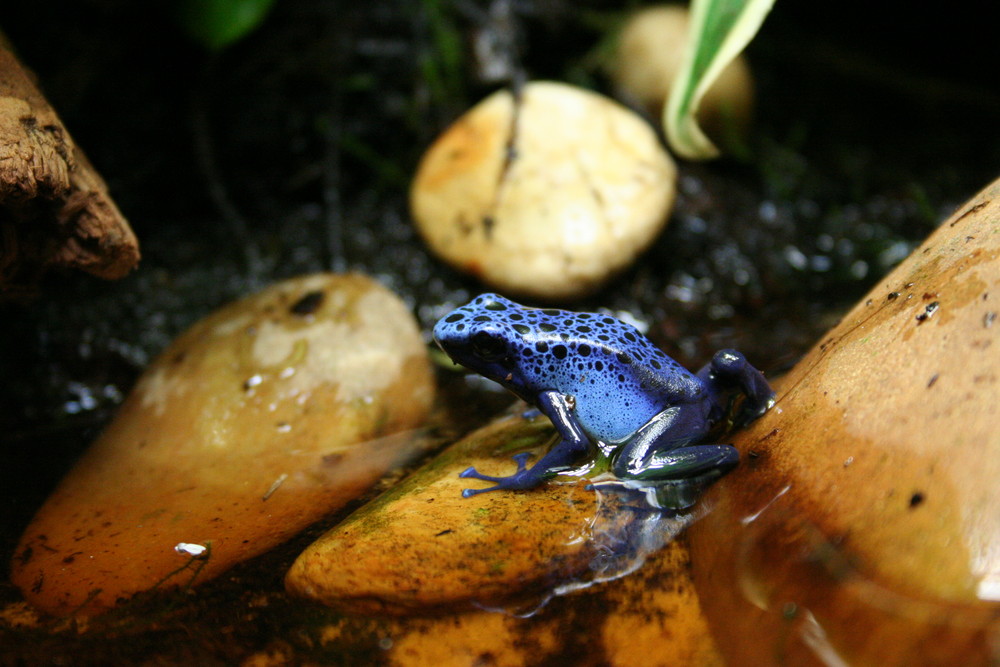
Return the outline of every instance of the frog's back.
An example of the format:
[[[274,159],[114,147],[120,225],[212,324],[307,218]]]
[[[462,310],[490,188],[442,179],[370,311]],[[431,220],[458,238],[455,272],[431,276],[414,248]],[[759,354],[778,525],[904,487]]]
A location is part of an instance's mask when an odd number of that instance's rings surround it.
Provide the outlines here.
[[[503,321],[511,327],[511,334],[516,340],[517,367],[520,382],[535,391],[554,390],[574,397],[577,417],[591,435],[607,442],[614,442],[628,437],[655,415],[670,405],[696,399],[704,389],[696,377],[655,346],[633,326],[604,314],[528,308],[503,300],[508,309],[487,311],[493,322]]]

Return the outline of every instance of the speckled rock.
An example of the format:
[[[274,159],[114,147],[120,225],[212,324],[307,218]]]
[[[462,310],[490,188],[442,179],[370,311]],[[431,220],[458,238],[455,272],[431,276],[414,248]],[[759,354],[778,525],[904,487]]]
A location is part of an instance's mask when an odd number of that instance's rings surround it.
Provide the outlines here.
[[[475,481],[459,478],[458,473],[472,464],[487,474],[499,474],[515,466],[509,455],[521,451],[544,450],[554,433],[547,419],[541,418],[529,424],[514,416],[486,427],[465,438],[399,485],[361,509],[320,538],[300,555],[286,576],[286,588],[291,594],[307,597],[341,609],[365,613],[401,613],[430,608],[457,607],[506,600],[527,589],[548,588],[586,570],[592,554],[581,539],[572,545],[573,538],[585,533],[596,508],[596,497],[580,480],[566,484],[549,483],[528,492],[482,494],[468,500],[460,492]]]
[[[407,452],[409,437],[383,437],[420,424],[429,408],[433,392],[430,368],[418,328],[404,304],[390,292],[364,276],[321,274],[286,281],[207,316],[175,340],[147,370],[113,421],[43,505],[24,534],[13,558],[12,579],[32,605],[54,614],[100,610],[156,585],[186,585],[198,565],[197,582],[218,575],[236,562],[263,552],[361,492]],[[190,557],[206,545],[210,549],[189,564]]]
[[[691,578],[689,549],[684,541],[674,541],[650,557],[640,570],[603,587],[604,604],[609,612],[600,629],[605,658],[599,663],[626,667],[653,666],[681,666],[716,667],[724,664],[710,632]]]
[[[379,663],[409,667],[430,667],[479,665],[510,666],[549,664],[604,665],[615,667],[715,667],[723,664],[705,622],[690,578],[688,549],[678,540],[652,556],[641,569],[625,578],[603,583],[555,599],[532,616],[478,610],[445,614],[400,617],[344,616],[328,612],[333,619],[325,621],[322,609],[308,609],[310,624],[299,632],[309,638],[315,659],[330,661],[330,656],[376,656]],[[309,654],[297,658],[310,663]]]
[[[500,475],[513,467],[510,454],[520,451],[541,452],[555,433],[545,418],[527,421],[518,416],[504,418],[475,432],[323,536],[300,556],[285,578],[289,593],[312,598],[346,612],[378,614],[377,629],[350,615],[318,630],[317,640],[332,652],[366,652],[358,638],[377,636],[388,664],[410,665],[475,664],[520,665],[587,652],[586,664],[630,665],[721,665],[690,578],[688,549],[682,540],[661,544],[696,517],[674,518],[614,505],[616,499],[598,496],[581,481],[565,476],[530,491],[489,493],[462,499],[461,489],[481,482],[457,477],[468,464]],[[538,608],[532,616],[463,610],[479,606],[523,612]],[[572,591],[541,606],[556,587],[569,584]],[[431,611],[445,613],[391,620],[387,614],[424,613]],[[600,515],[601,503],[613,503],[607,515]],[[654,538],[652,548],[643,550],[644,539]],[[622,578],[608,576],[609,567],[616,574],[631,572]],[[623,554],[617,570],[613,552]]]
[[[777,386],[777,406],[735,439],[746,462],[702,499],[715,510],[690,530],[695,580],[720,648],[733,665],[995,665],[1000,658],[1000,431],[997,426],[1000,350],[1000,180],[965,205],[853,309]]]
[[[464,499],[462,489],[483,486],[481,481],[460,478],[458,473],[471,465],[489,475],[513,472],[512,454],[523,450],[539,456],[550,445],[555,433],[547,419],[510,416],[468,435],[386,494],[362,508],[305,550],[286,575],[286,587],[292,594],[311,598],[342,610],[363,613],[400,613],[499,605],[509,608],[529,608],[559,589],[614,578],[639,565],[646,556],[688,524],[690,513],[652,524],[661,516],[624,508],[633,500],[616,493],[587,489],[590,479],[565,474],[529,491],[487,493]]]
[[[491,612],[474,612],[437,619],[416,619],[391,635],[393,639],[386,656],[388,664],[410,667],[483,664],[501,665],[560,664],[595,664],[619,667],[675,667],[682,666],[715,667],[723,664],[705,622],[689,575],[688,550],[681,542],[674,542],[650,558],[641,570],[626,577],[575,593],[529,618]]]
[[[679,5],[661,5],[643,8],[632,14],[619,33],[616,49],[609,60],[607,69],[621,96],[645,107],[654,118],[659,118],[670,92],[670,87],[680,70],[688,38],[689,13],[686,7]],[[727,66],[702,98],[697,114],[700,122],[713,137],[724,141],[731,133],[743,131],[749,122],[753,105],[754,89],[752,76],[745,58],[741,55]]]
[[[534,82],[525,85],[517,98],[509,91],[496,92],[464,115],[438,138],[423,157],[411,188],[411,210],[419,230],[433,252],[458,269],[471,274],[499,290],[550,299],[571,298],[592,291],[633,262],[662,229],[674,201],[676,169],[649,125],[634,113],[601,95],[560,83]]]

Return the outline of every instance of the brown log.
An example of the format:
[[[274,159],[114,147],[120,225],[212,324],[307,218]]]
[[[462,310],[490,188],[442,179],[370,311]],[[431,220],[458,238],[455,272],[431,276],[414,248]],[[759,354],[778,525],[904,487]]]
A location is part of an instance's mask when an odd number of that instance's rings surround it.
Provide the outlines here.
[[[0,300],[30,290],[48,267],[72,267],[109,280],[120,278],[137,265],[140,255],[135,234],[110,197],[105,183],[78,147],[36,85],[32,74],[21,65],[5,38],[0,34]]]

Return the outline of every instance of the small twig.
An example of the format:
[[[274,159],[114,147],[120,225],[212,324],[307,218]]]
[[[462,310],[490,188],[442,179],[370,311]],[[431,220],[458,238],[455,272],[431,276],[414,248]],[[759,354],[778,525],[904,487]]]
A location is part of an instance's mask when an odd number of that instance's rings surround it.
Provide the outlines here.
[[[245,268],[252,279],[261,272],[261,256],[256,244],[248,237],[249,226],[245,218],[233,201],[218,166],[208,115],[209,84],[214,80],[213,75],[218,58],[213,54],[209,58],[202,72],[199,84],[195,89],[192,97],[190,110],[196,160],[200,171],[204,177],[207,191],[209,196],[229,230],[234,242],[242,248]]]
[[[325,149],[323,175],[323,194],[325,231],[328,266],[334,271],[343,271],[346,267],[343,221],[343,209],[341,193],[341,145],[343,133],[341,119],[342,104],[339,89],[333,91],[325,136]]]

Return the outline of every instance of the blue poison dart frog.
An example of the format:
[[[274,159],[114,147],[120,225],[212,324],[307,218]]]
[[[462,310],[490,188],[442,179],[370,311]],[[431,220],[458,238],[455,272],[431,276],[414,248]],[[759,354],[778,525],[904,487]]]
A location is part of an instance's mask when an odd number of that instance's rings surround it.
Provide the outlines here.
[[[483,475],[470,466],[460,476],[495,483],[488,488],[464,490],[465,498],[486,491],[533,488],[557,473],[571,469],[593,444],[611,453],[612,470],[619,479],[649,481],[715,479],[738,464],[738,450],[727,444],[697,445],[726,414],[728,394],[737,389],[745,395],[741,418],[744,423],[760,416],[774,404],[775,394],[761,373],[736,350],[722,350],[695,375],[657,348],[634,327],[607,315],[525,307],[489,292],[454,310],[437,323],[433,332],[436,342],[454,361],[492,379],[537,408],[551,420],[562,439],[530,468],[526,468],[527,453],[514,456],[518,468],[511,476],[495,477]]]

